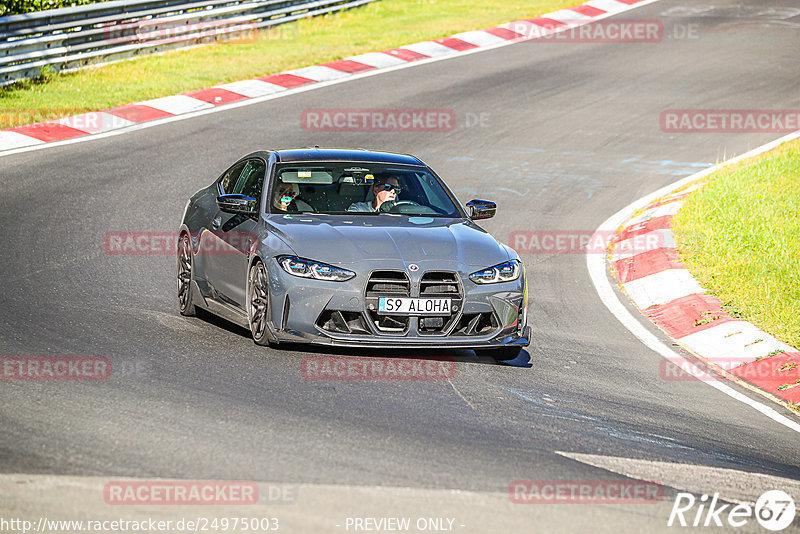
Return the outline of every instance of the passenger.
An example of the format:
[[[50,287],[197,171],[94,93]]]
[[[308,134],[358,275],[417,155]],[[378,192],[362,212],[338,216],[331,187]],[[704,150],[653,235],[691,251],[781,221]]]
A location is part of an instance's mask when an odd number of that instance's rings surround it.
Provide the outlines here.
[[[273,206],[280,211],[293,212],[299,212],[295,199],[299,193],[299,188],[297,184],[285,183],[280,183],[277,188],[273,203]]]

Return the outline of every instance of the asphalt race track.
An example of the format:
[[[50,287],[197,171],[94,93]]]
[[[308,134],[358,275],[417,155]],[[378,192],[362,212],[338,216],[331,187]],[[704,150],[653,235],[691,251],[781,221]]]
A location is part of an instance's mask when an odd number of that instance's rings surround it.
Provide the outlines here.
[[[371,148],[415,154],[438,171],[461,199],[487,198],[498,202],[498,215],[481,225],[505,243],[516,230],[592,231],[610,215],[644,195],[703,168],[781,136],[776,133],[663,133],[658,120],[663,109],[799,109],[800,6],[791,0],[664,0],[624,13],[623,19],[661,19],[667,36],[658,43],[527,42],[349,81],[272,100],[106,138],[0,157],[0,216],[2,223],[0,354],[4,356],[107,356],[114,364],[111,379],[93,382],[0,381],[0,508],[3,516],[85,517],[168,514],[165,506],[141,510],[104,504],[101,491],[104,481],[128,478],[251,481],[292,490],[295,496],[258,508],[259,515],[279,516],[284,532],[354,532],[347,517],[450,517],[456,532],[641,532],[682,530],[665,526],[677,491],[722,493],[720,498],[753,503],[763,490],[752,473],[793,479],[795,500],[800,479],[800,435],[701,382],[665,380],[659,370],[662,359],[639,342],[607,310],[592,287],[582,250],[564,254],[525,254],[534,340],[521,359],[503,366],[468,351],[448,353],[259,348],[244,330],[208,316],[188,319],[177,314],[173,255],[110,255],[103,250],[104,235],[111,231],[174,231],[187,198],[243,154],[257,149],[316,145]],[[397,357],[450,356],[458,362],[453,380],[349,381],[305,380],[300,375],[301,358],[319,354]],[[664,499],[656,504],[511,504],[507,490],[513,480],[616,480],[627,476],[663,483]],[[309,132],[300,127],[304,108],[452,108],[459,124],[452,132]],[[211,516],[223,509],[194,507],[190,514]],[[760,529],[754,519],[743,532]]]

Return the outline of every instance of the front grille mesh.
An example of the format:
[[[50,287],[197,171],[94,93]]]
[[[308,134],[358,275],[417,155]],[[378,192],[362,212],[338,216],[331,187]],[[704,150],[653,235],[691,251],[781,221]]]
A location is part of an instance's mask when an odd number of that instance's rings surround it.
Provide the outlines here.
[[[424,273],[419,282],[419,288],[412,289],[411,280],[405,271],[382,270],[373,272],[368,279],[365,290],[365,300],[366,308],[364,313],[333,310],[326,310],[318,317],[317,326],[326,331],[333,333],[369,335],[371,330],[381,334],[399,336],[407,334],[412,327],[412,322],[418,335],[426,336],[444,335],[461,337],[489,335],[500,327],[499,323],[493,312],[472,313],[462,314],[461,309],[464,304],[464,291],[457,273],[442,271],[431,271]],[[450,314],[417,316],[383,314],[377,312],[378,298],[387,296],[398,297],[450,298],[453,308]]]
[[[366,293],[367,297],[385,296],[388,294],[394,296],[410,296],[410,281],[407,275],[401,271],[374,271],[367,282]]]
[[[457,278],[454,273],[444,272],[426,272],[423,276],[420,282],[420,296],[431,297],[437,296],[450,297],[456,297],[461,295],[460,286]]]

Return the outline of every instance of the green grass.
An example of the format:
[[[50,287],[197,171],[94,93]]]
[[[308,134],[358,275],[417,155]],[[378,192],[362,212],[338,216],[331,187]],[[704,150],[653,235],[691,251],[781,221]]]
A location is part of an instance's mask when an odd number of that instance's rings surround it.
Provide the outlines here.
[[[511,0],[381,0],[356,9],[290,23],[236,41],[197,47],[84,70],[69,74],[49,75],[0,89],[0,128],[32,123],[169,95],[330,61],[357,54],[391,48],[420,41],[444,37],[458,32],[483,28],[514,20],[531,17],[577,4],[580,0],[529,0],[522,2]]]
[[[756,325],[793,346],[800,347],[800,141],[793,141],[753,160],[721,169],[710,177],[706,186],[691,196],[672,221],[678,251],[692,273],[710,293],[720,298],[728,311]]]

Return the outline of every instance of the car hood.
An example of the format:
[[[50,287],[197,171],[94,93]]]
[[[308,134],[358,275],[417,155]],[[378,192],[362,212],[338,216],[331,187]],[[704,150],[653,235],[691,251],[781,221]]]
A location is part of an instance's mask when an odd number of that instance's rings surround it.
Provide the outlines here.
[[[470,221],[461,219],[380,215],[376,216],[304,215],[274,215],[267,217],[267,228],[275,232],[298,256],[334,264],[346,264],[372,260],[396,260],[405,265],[412,263],[434,262],[438,265],[486,267],[507,261],[509,256],[504,247],[488,233]]]

